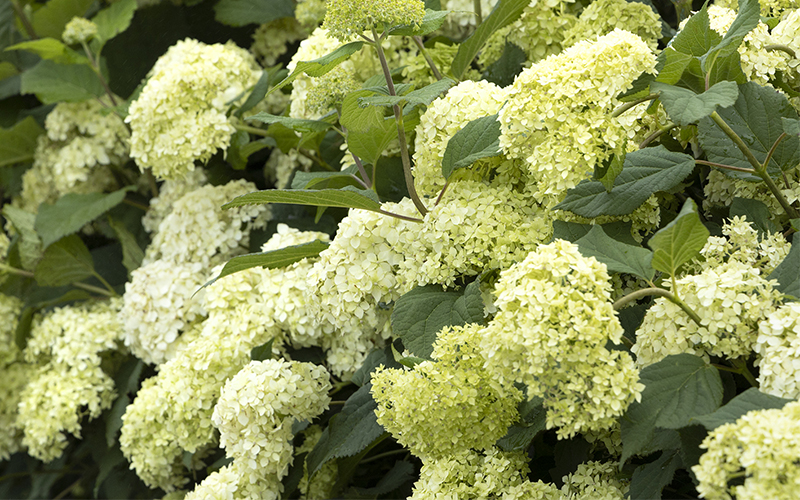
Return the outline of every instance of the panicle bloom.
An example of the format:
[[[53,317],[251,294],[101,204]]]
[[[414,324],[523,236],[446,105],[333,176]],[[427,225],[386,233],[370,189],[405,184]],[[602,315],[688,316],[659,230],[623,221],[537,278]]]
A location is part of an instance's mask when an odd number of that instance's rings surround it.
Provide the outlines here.
[[[158,195],[150,200],[150,205],[148,210],[142,218],[142,225],[147,232],[154,234],[165,217],[171,213],[175,203],[185,195],[207,184],[207,177],[202,169],[198,169],[188,173],[185,177],[165,181],[160,187]]]
[[[149,75],[149,79],[136,101],[131,103],[126,121],[131,127],[131,155],[142,170],[152,168],[155,176],[161,179],[180,177],[195,169],[195,160],[205,162],[219,149],[227,149],[234,129],[226,115],[228,103],[257,82],[261,72],[252,55],[232,43],[207,45],[190,38],[176,43],[156,62]]]
[[[703,202],[706,209],[716,205],[730,206],[736,198],[745,198],[760,201],[768,207],[773,219],[780,223],[787,219],[784,209],[764,182],[752,182],[732,177],[715,169],[709,172],[704,190],[705,197]],[[788,185],[781,181],[778,186],[789,203],[793,204],[800,199],[800,169],[797,168],[783,172]]]
[[[33,167],[26,171],[22,179],[22,191],[15,204],[29,211],[36,212],[40,203],[45,202],[52,203],[64,194],[100,192],[115,187],[117,183],[110,170],[109,165],[121,165],[127,161],[129,134],[122,120],[114,113],[102,113],[103,106],[98,101],[85,101],[76,103],[58,103],[47,116],[45,123],[46,134],[39,136],[35,153]]]
[[[479,351],[481,325],[471,324],[463,327],[450,327],[438,332],[431,361],[425,361],[415,366],[412,370],[379,368],[372,376],[372,394],[378,405],[376,412],[379,423],[414,454],[426,461],[460,453],[468,450],[489,448],[507,432],[509,426],[520,417],[516,407],[523,397],[522,393],[512,385],[504,387],[494,382],[491,372],[484,368],[484,360]]]
[[[800,454],[800,402],[790,402],[780,409],[757,410],[748,412],[733,423],[723,424],[712,431],[704,440],[700,447],[707,450],[692,469],[699,482],[697,489],[702,499],[713,500],[751,499],[756,500],[789,500],[795,498],[800,487],[800,469],[797,458]]]
[[[755,344],[758,334],[758,325],[780,302],[782,294],[774,288],[775,281],[763,278],[758,268],[735,260],[731,260],[725,263],[704,269],[700,274],[687,275],[677,280],[677,289],[673,291],[700,317],[700,325],[696,324],[679,306],[665,298],[658,298],[648,310],[642,323],[636,333],[636,343],[631,350],[637,355],[637,364],[641,367],[656,363],[670,354],[688,353],[695,354],[706,358],[710,355],[732,359],[749,355]]]
[[[220,207],[234,198],[257,190],[255,184],[242,180],[234,180],[224,185],[218,186],[206,185],[189,192],[174,203],[172,210],[158,226],[158,230],[146,252],[144,264],[161,259],[178,263],[183,262],[202,264],[204,269],[228,260],[236,255],[245,253],[249,246],[249,234],[251,230],[265,227],[270,214],[269,207],[262,205],[247,205],[224,210]]]
[[[593,41],[583,41],[556,55],[535,64],[518,75],[508,94],[509,102],[499,112],[501,127],[500,146],[508,157],[526,161],[529,175],[528,185],[535,199],[548,208],[560,202],[566,191],[591,174],[596,165],[608,159],[615,152],[626,151],[628,138],[636,134],[610,115],[619,93],[630,88],[632,81],[643,72],[654,72],[655,58],[645,41],[628,31],[616,30]]]
[[[482,452],[466,450],[436,460],[424,461],[420,473],[420,478],[414,485],[413,493],[409,500],[454,500],[472,498],[500,498],[506,491],[522,485],[528,471],[527,456],[522,452],[504,452],[494,447]]]
[[[73,45],[87,42],[95,36],[97,35],[98,27],[94,22],[82,17],[74,16],[66,25],[62,34],[62,40],[68,45]]]
[[[638,35],[647,43],[651,50],[655,50],[661,37],[661,19],[649,5],[643,3],[629,2],[622,0],[598,0],[588,5],[581,13],[577,22],[566,31],[562,45],[568,47],[583,40],[590,40],[608,33],[617,28],[624,29]]]
[[[763,392],[784,398],[795,399],[800,398],[800,302],[789,302],[770,314],[759,325],[759,333],[754,348],[758,356],[756,364],[759,368],[759,389]]]
[[[620,343],[623,330],[610,302],[610,281],[605,265],[581,255],[574,244],[558,239],[552,243],[540,246],[522,261],[501,272],[496,288],[497,315],[484,329],[481,345],[487,368],[504,383],[522,382],[528,386],[528,397],[542,396],[547,413],[547,428],[556,427],[559,438],[568,438],[579,432],[598,431],[610,428],[633,401],[638,398],[643,388],[633,361],[627,352],[606,349],[607,342]]]
[[[285,17],[260,25],[253,34],[253,43],[249,50],[264,67],[270,67],[275,65],[280,57],[287,52],[289,45],[297,41],[304,39],[308,36],[310,30],[306,30],[295,17]]]
[[[629,485],[628,481],[622,481],[617,478],[617,464],[591,461],[580,465],[574,473],[569,474],[563,478],[564,485],[561,490],[565,500],[624,500],[627,496]]]
[[[425,14],[425,3],[420,0],[328,0],[327,10],[323,26],[334,37],[343,42],[347,42],[352,38],[374,29],[379,31],[398,25],[420,25]]]

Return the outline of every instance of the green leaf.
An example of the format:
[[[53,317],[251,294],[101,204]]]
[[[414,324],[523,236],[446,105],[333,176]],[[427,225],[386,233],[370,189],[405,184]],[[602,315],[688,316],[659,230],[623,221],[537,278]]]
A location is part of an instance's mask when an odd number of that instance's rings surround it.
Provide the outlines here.
[[[35,267],[42,255],[42,244],[40,239],[34,228],[36,215],[11,205],[7,204],[3,207],[2,214],[9,220],[20,236],[19,251],[22,268],[31,272]]]
[[[401,365],[395,361],[393,354],[393,347],[391,344],[383,348],[374,350],[370,353],[362,364],[352,377],[351,382],[360,387],[370,381],[372,373],[380,366],[387,368],[401,368]]]
[[[354,186],[358,186],[359,184],[357,179],[352,171],[358,168],[354,165],[344,171],[338,172],[309,172],[297,171],[292,180],[291,189],[338,189],[349,185]]]
[[[500,0],[495,6],[489,16],[485,18],[473,34],[460,44],[459,48],[451,67],[452,74],[459,80],[463,77],[466,71],[477,54],[493,33],[519,19],[526,7],[530,4],[530,0]]]
[[[126,30],[130,25],[137,7],[137,0],[120,0],[97,13],[92,20],[97,25],[98,29],[97,35],[92,41],[92,47],[95,53],[100,53],[105,44],[110,40]]]
[[[796,136],[800,136],[800,120],[792,118],[782,117],[781,119],[783,127],[785,133]]]
[[[705,54],[701,58],[702,66],[706,72],[714,66],[719,57],[724,57],[736,51],[741,44],[746,35],[756,27],[760,21],[760,7],[759,0],[739,0],[737,17],[733,22],[720,43],[717,44]]]
[[[769,280],[774,279],[778,281],[778,286],[774,287],[781,292],[796,299],[800,299],[800,245],[796,244],[792,244],[789,253],[773,272],[768,277]]]
[[[782,117],[796,119],[797,113],[784,95],[770,88],[763,87],[752,81],[739,86],[739,96],[733,106],[717,110],[718,114],[741,138],[762,165],[776,140],[785,132]],[[716,123],[710,117],[702,119],[698,125],[698,141],[711,162],[751,169],[751,165],[744,154]],[[792,136],[786,138],[778,145],[767,168],[768,173],[774,178],[781,176],[781,171],[795,168],[800,162],[800,137]],[[761,180],[751,174],[723,170],[727,175],[740,178]]]
[[[723,38],[715,30],[711,29],[706,5],[705,5],[687,21],[685,25],[670,42],[669,47],[681,53],[697,57],[703,56],[710,50],[721,42]]]
[[[318,77],[322,76],[336,67],[342,62],[348,59],[362,48],[364,42],[351,42],[341,46],[329,54],[317,59],[310,61],[302,61],[297,64],[294,71],[283,80],[270,89],[267,95],[293,82],[299,75],[304,73],[314,77]]]
[[[371,107],[363,108],[357,104],[359,97],[372,95],[371,91],[361,90],[349,94],[343,99],[340,122],[347,130],[347,141],[349,150],[367,163],[374,164],[391,141],[397,137],[397,125],[394,116],[388,117],[384,116],[384,108],[378,107]],[[404,119],[404,126],[408,125]]]
[[[433,349],[433,344],[439,331],[448,326],[456,326],[483,321],[483,306],[478,279],[467,287],[463,293],[452,291],[443,291],[441,285],[433,284],[415,288],[402,296],[396,301],[391,317],[394,337],[401,339],[405,348],[416,355],[428,359]]]
[[[34,273],[37,283],[41,286],[63,286],[92,277],[95,273],[93,260],[87,247],[78,236],[73,234],[65,237],[47,248],[37,266]]]
[[[483,117],[468,122],[449,139],[443,156],[441,169],[445,179],[449,179],[455,170],[470,166],[478,159],[497,156],[501,154],[499,142],[500,132],[500,125],[497,114]]]
[[[369,488],[354,487],[344,498],[376,498],[380,495],[384,495],[394,491],[406,483],[413,482],[416,478],[414,465],[406,461],[397,461],[392,467],[378,482],[376,486]]]
[[[413,356],[405,356],[399,352],[393,342],[390,346],[394,360],[401,365],[411,369],[414,369],[416,365],[423,363],[425,359],[419,357]]]
[[[596,169],[594,178],[602,183],[605,188],[607,193],[610,193],[613,188],[614,182],[623,169],[626,154],[623,150],[622,152],[613,154],[609,161],[599,171]]]
[[[122,263],[129,273],[140,267],[145,255],[138,243],[135,237],[125,226],[122,222],[109,216],[109,224],[115,233],[122,248],[123,258]]]
[[[651,264],[653,253],[645,248],[622,243],[609,237],[600,226],[594,226],[588,234],[575,242],[581,254],[587,257],[594,257],[600,262],[606,264],[609,272],[616,272],[633,274],[650,281],[654,278],[655,272]]]
[[[424,36],[440,28],[443,24],[450,12],[437,10],[426,9],[425,15],[422,21],[419,25],[404,25],[393,27],[388,31],[388,35],[403,36]]]
[[[52,38],[42,38],[35,40],[31,40],[12,45],[4,50],[24,50],[36,54],[41,58],[47,60],[51,60],[57,63],[68,64],[76,63],[77,64],[89,64],[88,59],[65,45],[59,40]]]
[[[722,402],[723,388],[719,372],[699,357],[689,354],[670,355],[656,364],[645,367],[640,374],[640,381],[646,386],[641,396],[641,401],[632,403],[621,420],[621,434],[623,447],[622,462],[639,453],[654,435],[655,428],[677,429],[689,425],[692,418],[710,413],[716,410]]]
[[[448,90],[455,84],[454,80],[446,77],[431,84],[403,95],[398,95],[394,96],[388,95],[378,95],[358,98],[358,102],[361,107],[374,106],[390,107],[396,105],[402,106],[407,104],[411,107],[421,105],[427,106],[440,95]]]
[[[275,339],[274,337],[268,341],[261,345],[255,347],[251,349],[250,355],[251,361],[261,361],[268,360],[273,358],[273,351],[272,347]]]
[[[676,470],[682,466],[682,462],[679,449],[663,451],[659,458],[652,462],[638,466],[635,470],[631,479],[629,495],[633,499],[644,499],[661,500],[663,488],[672,482]]]
[[[501,87],[505,87],[511,85],[516,77],[522,70],[527,59],[527,54],[518,46],[508,41],[504,47],[500,58],[489,66],[484,73],[485,79]]]
[[[355,208],[373,211],[380,211],[380,203],[374,191],[354,189],[351,185],[341,189],[311,190],[267,190],[250,193],[240,196],[222,206],[225,209],[247,205],[277,203],[297,204],[302,205],[349,208]]]
[[[717,83],[701,94],[697,94],[690,90],[658,82],[654,82],[651,86],[651,91],[659,93],[659,97],[671,120],[682,126],[690,125],[709,115],[716,110],[718,106],[724,108],[734,104],[738,96],[738,87],[736,83],[726,81]]]
[[[332,127],[332,123],[320,120],[300,119],[274,115],[264,112],[259,113],[246,117],[245,120],[256,120],[268,124],[280,123],[286,127],[301,133],[318,132],[324,131]]]
[[[53,205],[45,203],[40,205],[34,226],[45,248],[65,236],[76,232],[103,214],[123,201],[127,192],[135,190],[135,186],[129,186],[109,194],[98,193],[80,194],[67,194],[61,197]]]
[[[0,168],[25,162],[32,161],[37,144],[37,139],[44,131],[32,116],[28,117],[18,122],[11,129],[0,129]]]
[[[652,266],[657,270],[675,277],[681,266],[696,256],[704,246],[710,234],[708,230],[700,220],[695,202],[689,197],[676,218],[660,230],[649,240],[648,245],[653,251]]]
[[[697,422],[703,425],[706,429],[710,431],[724,424],[733,423],[750,411],[768,409],[779,409],[784,407],[788,403],[792,401],[791,399],[786,399],[760,392],[757,388],[750,388],[738,395],[726,404],[712,413],[694,418],[692,422]]]
[[[249,142],[250,137],[247,131],[237,130],[231,137],[230,144],[226,152],[226,160],[234,170],[243,170],[246,168],[248,160],[246,156],[242,154],[242,149],[246,147]]]
[[[294,17],[294,2],[291,0],[220,0],[214,7],[216,21],[227,25],[236,27],[243,26],[250,24],[263,24],[272,21],[288,17]]]
[[[772,214],[769,209],[763,202],[747,198],[740,198],[736,197],[731,204],[729,214],[731,218],[735,216],[744,216],[749,223],[758,231],[760,236],[763,237],[770,233],[776,233],[781,229],[770,220]]]
[[[251,268],[258,267],[269,269],[282,268],[307,258],[312,258],[318,256],[320,252],[328,248],[329,243],[319,240],[291,246],[276,250],[265,252],[248,254],[234,257],[227,262],[217,276],[205,283],[200,289],[207,287],[223,277]]]
[[[504,451],[525,451],[530,447],[530,443],[538,433],[546,430],[546,411],[543,406],[543,399],[536,397],[531,400],[524,399],[519,405],[520,415],[520,422],[509,427],[507,434],[498,440],[496,445]]]
[[[233,114],[241,119],[242,114],[252,109],[264,99],[271,84],[272,77],[277,72],[264,69],[257,83],[253,87],[247,98],[241,106]]]
[[[105,91],[99,78],[89,66],[78,64],[61,65],[47,60],[42,60],[36,66],[21,75],[21,93],[26,94],[35,94],[39,100],[46,104],[56,103],[60,101],[75,102],[86,100],[105,95]]]
[[[343,406],[341,412],[333,416],[317,444],[307,457],[307,462],[309,475],[315,474],[325,463],[336,458],[342,458],[355,455],[362,451],[378,440],[387,435],[382,426],[378,424],[375,412],[377,405],[371,394],[371,383],[367,383],[350,396]]]
[[[628,153],[625,158],[623,171],[615,178],[613,191],[607,192],[601,181],[585,180],[568,192],[564,200],[554,208],[572,212],[583,217],[594,218],[603,215],[620,216],[630,214],[656,192],[669,190],[681,183],[692,171],[695,165],[694,158],[686,154],[669,151],[662,145]]]
[[[32,16],[31,22],[35,31],[39,37],[48,37],[60,39],[66,24],[76,16],[83,17],[91,5],[93,4],[94,0],[50,0],[41,8],[35,11]]]

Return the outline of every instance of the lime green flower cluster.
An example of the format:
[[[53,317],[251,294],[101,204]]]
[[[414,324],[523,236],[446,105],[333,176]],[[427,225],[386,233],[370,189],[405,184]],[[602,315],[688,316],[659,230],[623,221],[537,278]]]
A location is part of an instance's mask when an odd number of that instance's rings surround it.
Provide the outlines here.
[[[771,17],[780,17],[788,11],[799,8],[796,0],[759,0],[762,16]],[[738,10],[738,0],[715,0],[714,5],[715,5],[735,10]]]
[[[330,32],[331,36],[343,42],[348,41],[352,38],[376,30],[381,31],[397,25],[420,25],[425,14],[425,3],[421,0],[329,0],[323,27]]]
[[[395,436],[398,441],[427,463],[462,453],[466,450],[489,448],[507,432],[509,425],[519,418],[517,407],[524,395],[512,385],[502,387],[493,380],[492,373],[484,368],[484,360],[479,351],[482,325],[472,324],[464,327],[445,328],[438,334],[432,355],[433,361],[424,361],[411,370],[399,369],[378,369],[372,376],[372,394],[378,405],[376,412],[379,423]]]
[[[622,0],[597,0],[588,5],[581,13],[576,23],[566,30],[562,44],[565,48],[583,40],[591,40],[604,35],[616,28],[627,30],[641,37],[652,50],[656,50],[661,34],[661,19],[654,10],[647,4]]]
[[[787,218],[784,209],[766,185],[762,182],[753,182],[735,178],[717,170],[711,170],[707,178],[707,182],[704,188],[704,208],[708,209],[716,205],[730,206],[736,198],[745,198],[757,200],[767,205],[774,219],[781,221]],[[794,203],[800,199],[800,169],[795,168],[784,172],[785,178],[788,184],[782,182],[777,185],[789,203]]]
[[[610,281],[605,265],[581,255],[574,244],[558,239],[552,243],[540,246],[519,263],[501,272],[496,288],[496,306],[499,311],[483,331],[481,345],[487,368],[505,384],[520,382],[527,385],[529,398],[541,396],[547,409],[547,428],[556,427],[559,438],[568,438],[580,432],[606,430],[615,425],[617,419],[640,394],[643,388],[633,361],[627,352],[606,349],[609,342],[619,344],[623,331],[610,301]]]
[[[796,498],[800,482],[800,467],[796,458],[800,455],[800,402],[790,402],[781,409],[758,410],[747,413],[735,422],[722,425],[713,430],[704,440],[700,447],[707,450],[692,469],[699,483],[697,489],[701,497],[707,500],[730,500],[734,498],[760,500],[788,500]]]
[[[686,267],[690,274],[696,274],[706,269],[718,266],[729,261],[736,261],[759,270],[763,276],[768,276],[784,259],[791,249],[791,245],[780,232],[772,233],[760,236],[755,228],[747,221],[746,217],[735,216],[723,223],[722,236],[710,236],[700,252],[700,257],[689,263]]]
[[[307,37],[310,30],[306,30],[293,16],[279,19],[260,25],[253,34],[253,42],[250,48],[250,52],[255,56],[259,63],[266,67],[274,66],[279,58],[288,51],[290,45]]]
[[[759,334],[753,350],[759,355],[756,364],[759,368],[759,389],[763,392],[785,398],[796,399],[800,398],[800,355],[797,348],[800,343],[800,302],[789,302],[773,312],[759,324]]]
[[[13,454],[23,449],[22,442],[22,430],[17,424],[18,406],[22,390],[28,382],[35,368],[21,360],[21,353],[14,340],[18,319],[22,310],[23,302],[16,297],[0,293],[0,376],[4,382],[0,386],[0,461],[6,460]]]
[[[619,479],[618,464],[590,461],[578,466],[577,470],[563,478],[564,486],[560,489],[564,500],[624,500],[627,496],[629,485],[628,481]]]
[[[338,66],[331,71],[316,80],[316,86],[309,90],[306,99],[306,106],[311,113],[318,115],[323,115],[335,109],[337,104],[340,106],[345,96],[349,93],[361,88],[361,84],[351,72],[341,66]]]
[[[97,35],[98,27],[95,23],[85,18],[75,16],[66,25],[62,34],[62,40],[68,45],[73,45],[87,42]]]

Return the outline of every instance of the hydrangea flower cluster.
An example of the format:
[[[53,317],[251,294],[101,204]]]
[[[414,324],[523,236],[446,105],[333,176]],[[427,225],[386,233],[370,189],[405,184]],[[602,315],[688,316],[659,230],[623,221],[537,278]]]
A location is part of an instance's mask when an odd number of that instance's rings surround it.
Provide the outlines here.
[[[619,93],[630,88],[632,81],[642,73],[655,71],[655,57],[645,42],[637,36],[626,31],[617,29],[593,41],[583,41],[556,55],[535,64],[518,75],[508,94],[509,103],[499,112],[501,127],[500,145],[506,156],[526,161],[529,175],[528,185],[535,199],[546,207],[552,207],[561,200],[566,191],[591,174],[595,166],[609,158],[613,152],[626,150],[628,138],[635,136],[635,130],[629,130],[609,115]]]
[[[290,44],[306,38],[309,33],[295,17],[288,17],[279,19],[260,25],[253,34],[253,43],[249,50],[264,67],[270,67],[275,65],[280,57],[287,52]]]
[[[800,398],[800,372],[798,368],[800,364],[800,302],[789,302],[773,312],[759,324],[759,333],[754,348],[758,356],[756,363],[759,368],[759,389],[763,392],[784,398],[795,399]]]
[[[180,177],[195,169],[195,160],[205,162],[219,149],[227,149],[234,128],[226,114],[228,103],[258,81],[260,70],[251,54],[232,43],[209,45],[187,38],[172,46],[156,63],[150,72],[148,81],[137,99],[131,103],[126,121],[131,127],[131,155],[142,170],[152,168],[155,176],[161,179]]]
[[[493,381],[492,373],[486,370],[479,348],[482,327],[476,323],[467,326],[447,328],[438,333],[432,356],[433,361],[424,361],[411,370],[399,369],[378,369],[372,376],[372,394],[378,405],[376,412],[379,423],[414,454],[427,463],[469,450],[489,448],[507,432],[509,425],[519,418],[517,405],[523,398],[522,392],[512,385],[502,386]]]
[[[700,447],[707,450],[692,469],[699,482],[697,489],[701,497],[708,500],[757,499],[794,499],[800,485],[800,468],[796,460],[800,453],[800,402],[790,402],[781,409],[758,410],[747,413],[735,422],[722,425],[713,430],[704,440]],[[735,478],[743,478],[743,482],[731,481]]]
[[[295,9],[295,17],[300,24],[308,31],[310,32],[317,28],[324,20],[327,8],[326,7],[326,0],[298,0]]]
[[[729,261],[736,261],[759,270],[762,275],[767,276],[780,264],[790,251],[791,245],[780,232],[766,234],[762,238],[744,216],[735,216],[723,223],[722,232],[723,236],[710,236],[700,252],[700,256],[686,266],[693,273],[699,273],[706,269],[717,266]]]
[[[339,107],[346,95],[361,88],[361,83],[350,73],[339,66],[324,75],[316,79],[316,86],[309,90],[306,99],[306,105],[311,113],[322,116],[326,114],[330,111],[335,110],[338,103]]]
[[[283,489],[280,479],[287,474],[292,460],[292,423],[294,419],[311,420],[327,408],[330,400],[327,394],[331,387],[328,373],[320,366],[311,363],[289,362],[280,360],[252,361],[225,384],[212,416],[214,424],[220,431],[220,442],[229,457],[234,459],[233,463],[212,474],[187,496],[188,499],[214,497],[279,499]]]
[[[113,113],[102,113],[103,105],[96,101],[86,101],[75,103],[58,103],[47,116],[45,123],[46,134],[39,135],[33,166],[23,174],[21,195],[14,201],[16,206],[35,213],[42,202],[52,203],[64,194],[100,192],[115,187],[117,183],[109,168],[112,164],[119,167],[127,161],[129,133],[122,120]]]
[[[328,30],[331,36],[343,42],[347,42],[352,38],[376,30],[388,29],[393,26],[402,25],[420,25],[425,14],[425,2],[418,0],[329,0],[323,27]]]
[[[22,389],[29,381],[33,367],[23,362],[21,358],[21,353],[14,340],[14,336],[18,320],[23,304],[18,298],[0,293],[0,376],[4,382],[0,386],[0,461],[6,460],[13,454],[23,449],[22,442],[22,429],[17,426],[18,405]]]
[[[157,232],[159,226],[165,217],[171,213],[174,205],[179,200],[185,195],[207,184],[207,178],[205,172],[201,169],[196,169],[183,177],[165,181],[159,188],[158,196],[151,198],[148,210],[142,218],[142,225],[145,230],[151,234]]]
[[[731,206],[735,198],[745,198],[760,201],[768,207],[773,219],[779,222],[787,219],[784,209],[766,185],[762,182],[752,182],[732,177],[717,170],[711,170],[707,178],[707,182],[704,188],[704,207],[707,209],[715,205]],[[800,169],[794,169],[784,172],[788,185],[782,182],[777,185],[784,196],[791,205],[800,199]]]
[[[299,170],[308,171],[314,163],[311,160],[303,156],[295,150],[291,150],[287,153],[283,153],[278,149],[274,149],[271,154],[264,167],[265,177],[273,181],[276,188],[281,189],[288,189],[290,186],[290,181],[294,172]]]
[[[62,34],[62,40],[68,45],[73,45],[87,42],[97,34],[98,30],[98,26],[93,22],[85,18],[76,16],[72,18],[72,20],[67,23]]]
[[[651,7],[643,3],[629,2],[622,0],[598,0],[588,5],[581,13],[576,23],[566,30],[564,36],[563,47],[568,47],[583,40],[590,40],[608,33],[617,28],[624,29],[637,35],[643,39],[652,50],[656,50],[658,41],[661,37],[661,19]]]
[[[539,246],[522,261],[501,272],[496,288],[496,315],[483,332],[481,345],[487,368],[505,384],[520,382],[528,386],[527,397],[541,396],[547,409],[547,428],[556,427],[559,438],[568,438],[580,432],[605,430],[613,426],[616,420],[641,393],[643,388],[633,361],[627,352],[606,349],[607,342],[620,343],[623,330],[610,302],[610,281],[605,265],[581,255],[574,244],[558,239],[551,244]]]

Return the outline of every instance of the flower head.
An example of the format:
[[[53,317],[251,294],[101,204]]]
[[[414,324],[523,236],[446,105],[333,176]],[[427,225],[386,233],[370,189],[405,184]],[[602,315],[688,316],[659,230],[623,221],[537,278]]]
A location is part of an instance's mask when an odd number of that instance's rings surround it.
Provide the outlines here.
[[[398,25],[420,25],[425,14],[425,3],[420,0],[330,0],[327,6],[327,10],[323,26],[334,37],[342,41],[347,41],[351,38],[373,30],[385,29]]]
[[[98,30],[98,26],[93,22],[84,18],[76,16],[72,18],[72,20],[67,23],[62,34],[63,41],[68,45],[73,45],[87,42],[97,34]]]

